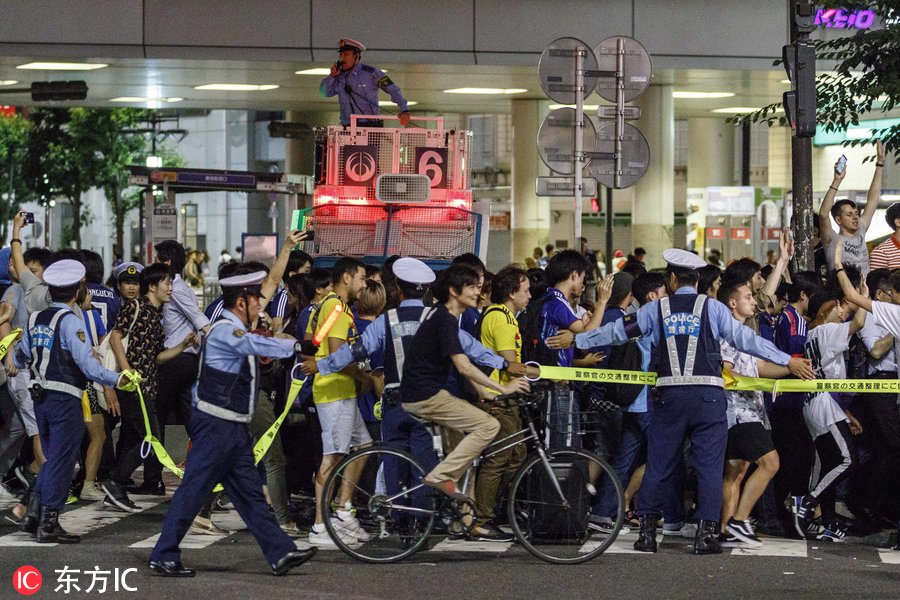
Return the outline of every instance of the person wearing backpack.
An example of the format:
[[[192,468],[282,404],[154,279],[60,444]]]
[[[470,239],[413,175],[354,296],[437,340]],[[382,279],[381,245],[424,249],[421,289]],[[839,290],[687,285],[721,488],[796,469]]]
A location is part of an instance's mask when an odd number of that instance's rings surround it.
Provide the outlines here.
[[[621,433],[618,445],[611,457],[610,464],[620,481],[627,486],[624,505],[629,506],[633,495],[628,492],[640,488],[647,451],[647,432],[650,422],[649,387],[645,386],[619,384],[613,394],[618,394],[618,388],[630,388],[634,396],[633,401],[623,406]],[[644,337],[624,345],[611,347],[610,368],[648,372],[650,368],[651,356],[651,338]],[[611,533],[615,521],[617,504],[616,491],[609,478],[604,478],[589,518],[589,527],[602,533]],[[631,294],[641,306],[667,295],[665,276],[658,272],[647,272],[638,276],[632,283]],[[634,349],[638,350],[639,361],[636,365],[625,360],[619,362],[614,356],[625,354],[632,358]],[[620,533],[628,533],[631,529],[624,525]],[[635,476],[634,486],[628,483]],[[667,522],[669,515],[663,514]],[[624,318],[624,312],[619,318]]]
[[[565,250],[551,257],[545,272],[549,286],[542,300],[539,312],[526,320],[523,335],[523,361],[534,361],[547,366],[573,367],[574,349],[570,347],[558,350],[551,350],[544,341],[564,330],[577,334],[592,330],[600,326],[605,308],[611,294],[613,281],[612,275],[606,277],[598,286],[598,301],[594,312],[588,320],[579,319],[571,307],[571,300],[582,294],[586,275],[589,266],[583,256],[575,250]],[[579,403],[569,382],[559,382],[553,385],[547,411],[547,441],[550,447],[582,447],[579,434]]]

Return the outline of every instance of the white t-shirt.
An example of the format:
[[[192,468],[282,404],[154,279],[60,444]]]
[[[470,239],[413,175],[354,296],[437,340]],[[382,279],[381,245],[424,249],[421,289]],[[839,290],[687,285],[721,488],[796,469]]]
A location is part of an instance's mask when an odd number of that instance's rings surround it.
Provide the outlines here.
[[[758,422],[763,424],[767,429],[771,429],[765,409],[763,391],[748,391],[742,392],[726,391],[727,405],[727,416],[729,429],[738,424]],[[732,369],[735,373],[748,377],[759,377],[757,358],[738,350],[725,341],[720,339],[721,359],[733,365]]]
[[[812,362],[817,379],[846,379],[846,362],[845,353],[849,349],[851,321],[841,323],[826,323],[809,330],[805,346],[805,354]],[[830,426],[843,420],[848,420],[844,412],[828,391],[808,395],[803,410],[804,418],[811,435],[815,438],[827,432]]]
[[[895,349],[898,340],[895,337],[894,346],[880,359],[876,359],[871,356],[867,356],[867,374],[871,375],[876,372],[896,372],[898,368]],[[872,347],[880,340],[889,334],[888,330],[882,326],[876,323],[874,318],[867,318],[866,322],[858,334],[867,351],[871,351]]]

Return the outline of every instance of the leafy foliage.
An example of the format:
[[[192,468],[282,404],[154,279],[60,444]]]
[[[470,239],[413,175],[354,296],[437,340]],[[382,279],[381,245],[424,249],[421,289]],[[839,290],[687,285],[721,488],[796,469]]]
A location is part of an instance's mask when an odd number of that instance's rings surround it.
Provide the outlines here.
[[[6,240],[8,223],[13,217],[18,208],[19,204],[30,199],[31,195],[22,175],[21,166],[27,153],[28,140],[31,129],[31,122],[18,113],[8,117],[0,116],[0,240]]]
[[[817,76],[817,126],[826,132],[845,131],[848,127],[856,125],[863,119],[876,119],[895,108],[900,100],[900,0],[854,1],[824,0],[818,4],[826,8],[843,8],[847,10],[869,9],[876,13],[880,22],[879,28],[860,31],[833,39],[814,41],[818,61],[837,62],[832,71]],[[880,137],[889,153],[893,152],[900,163],[900,124],[889,127],[873,129],[870,136],[844,141],[845,146],[870,145]],[[779,101],[752,113],[731,118],[729,122],[746,123],[786,124],[785,117],[777,112],[783,106]],[[780,60],[773,64],[780,65]]]

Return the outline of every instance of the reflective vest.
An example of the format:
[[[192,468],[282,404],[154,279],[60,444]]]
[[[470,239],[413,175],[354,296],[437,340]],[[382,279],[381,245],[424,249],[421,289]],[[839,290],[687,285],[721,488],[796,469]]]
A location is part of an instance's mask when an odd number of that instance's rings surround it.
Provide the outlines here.
[[[45,390],[60,392],[71,395],[80,400],[87,384],[87,379],[76,363],[70,352],[62,348],[60,335],[58,335],[60,322],[67,317],[78,317],[68,308],[51,307],[38,313],[33,313],[29,320],[29,335],[32,359],[30,369],[33,381],[37,382]]]
[[[195,407],[202,412],[229,421],[250,423],[254,409],[257,395],[257,367],[256,356],[244,356],[238,373],[225,372],[209,366],[205,361],[205,343],[200,358],[200,370],[194,402]],[[234,326],[229,320],[220,320],[212,324],[207,337],[212,333],[213,328],[226,324]]]
[[[724,387],[719,344],[714,337],[708,319],[705,295],[689,294],[680,294],[659,299],[660,321],[662,329],[658,346],[657,387],[687,385],[706,385]]]
[[[385,389],[399,391],[405,359],[407,353],[413,337],[432,310],[423,306],[407,306],[389,310],[386,314],[384,367]]]

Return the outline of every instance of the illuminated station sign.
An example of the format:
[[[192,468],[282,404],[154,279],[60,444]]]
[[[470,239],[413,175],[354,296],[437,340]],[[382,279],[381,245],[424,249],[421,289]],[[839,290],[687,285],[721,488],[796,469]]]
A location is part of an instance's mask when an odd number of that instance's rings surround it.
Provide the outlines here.
[[[874,24],[875,20],[875,13],[871,10],[866,10],[850,11],[839,9],[819,9],[816,14],[814,24],[818,26],[823,26],[827,28],[838,28],[863,30],[871,28]]]

